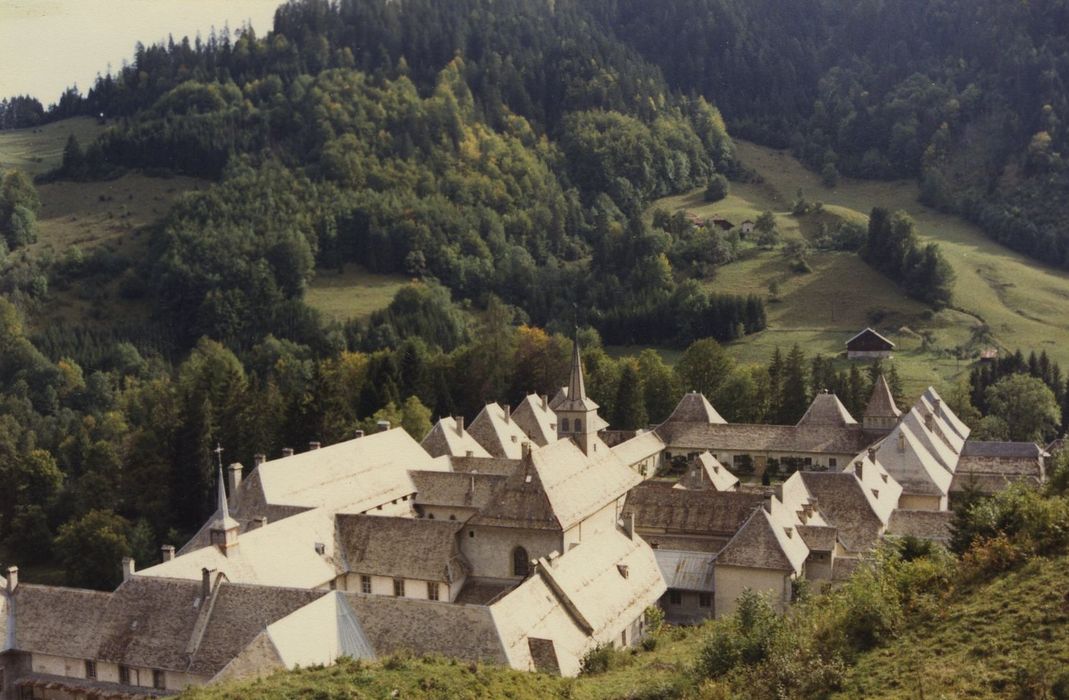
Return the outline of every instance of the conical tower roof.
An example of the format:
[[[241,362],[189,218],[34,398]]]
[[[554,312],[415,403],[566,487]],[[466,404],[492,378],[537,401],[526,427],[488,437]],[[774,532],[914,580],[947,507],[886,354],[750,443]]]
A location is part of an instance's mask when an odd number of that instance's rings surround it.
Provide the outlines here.
[[[240,524],[230,516],[229,511],[222,468],[218,468],[218,476],[217,509],[212,522],[211,529],[216,530],[225,531],[233,529],[240,529]]]
[[[816,395],[806,412],[798,422],[797,426],[828,426],[843,427],[857,424],[857,422],[835,395],[825,391]]]
[[[897,418],[902,414],[896,405],[889,386],[884,376],[880,374],[874,385],[872,394],[863,415],[867,418]]]
[[[578,336],[576,335],[573,344],[572,365],[566,397],[554,406],[554,410],[559,412],[582,411],[594,411],[598,409],[598,405],[586,395],[582,364]]]

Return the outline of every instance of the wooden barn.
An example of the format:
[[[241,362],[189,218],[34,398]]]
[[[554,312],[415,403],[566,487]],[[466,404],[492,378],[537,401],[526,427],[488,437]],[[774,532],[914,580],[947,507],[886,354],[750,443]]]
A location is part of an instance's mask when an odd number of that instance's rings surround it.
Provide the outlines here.
[[[895,344],[871,328],[866,328],[846,342],[848,359],[857,359],[891,358]]]

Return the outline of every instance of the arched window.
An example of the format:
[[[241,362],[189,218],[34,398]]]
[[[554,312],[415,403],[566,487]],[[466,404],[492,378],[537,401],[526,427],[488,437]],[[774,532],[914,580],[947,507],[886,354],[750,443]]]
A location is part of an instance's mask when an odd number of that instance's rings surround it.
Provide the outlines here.
[[[513,551],[513,575],[524,577],[528,576],[530,569],[530,564],[528,554],[525,548],[521,547],[516,547]]]
[[[565,433],[569,432],[569,419],[565,417],[561,421],[561,432]]]

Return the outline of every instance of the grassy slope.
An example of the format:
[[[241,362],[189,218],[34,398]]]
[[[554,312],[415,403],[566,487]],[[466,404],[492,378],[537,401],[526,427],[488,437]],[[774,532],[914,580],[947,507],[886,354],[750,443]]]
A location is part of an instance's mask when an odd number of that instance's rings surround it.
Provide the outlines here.
[[[403,276],[371,273],[357,266],[348,266],[340,274],[331,270],[320,270],[305,294],[305,301],[312,307],[323,313],[326,318],[342,322],[350,320],[367,318],[373,312],[389,305],[397,291],[409,281]]]
[[[84,117],[77,117],[48,124],[41,127],[7,131],[0,131],[0,170],[18,169],[33,177],[59,166],[62,160],[63,149],[70,135],[75,135],[83,148],[94,140],[105,128],[97,123],[96,118]]]
[[[1051,560],[1036,560],[1022,569],[954,597],[943,607],[940,619],[914,625],[890,645],[864,654],[850,670],[836,698],[1003,698],[1019,690],[1022,678],[1039,674],[1049,685],[1055,673],[1069,667],[1069,604],[1064,597],[1069,575],[1069,556]],[[562,697],[590,700],[633,697],[703,697],[690,667],[706,631],[703,627],[671,631],[653,652],[639,652],[623,665],[596,676],[566,679],[437,659],[399,659],[380,664],[343,663],[335,667],[277,674],[266,679],[193,690],[186,695],[197,700],[234,700],[253,696],[267,700],[302,697],[329,698],[512,698],[519,700]]]
[[[699,192],[663,199],[657,204],[671,211],[681,208],[703,216],[719,215],[737,223],[766,209],[775,212],[785,239],[805,234],[798,220],[785,214],[796,191],[801,187],[808,199],[824,201],[826,212],[839,218],[864,221],[873,205],[906,210],[914,217],[922,238],[938,241],[956,273],[955,304],[960,310],[946,310],[930,318],[922,305],[905,297],[897,288],[850,253],[816,253],[812,259],[813,272],[804,276],[792,273],[780,252],[749,250],[741,260],[720,268],[709,286],[719,292],[766,295],[769,281],[779,281],[781,301],[768,304],[769,329],[730,346],[739,360],[765,362],[776,345],[785,348],[797,342],[811,354],[838,355],[845,340],[869,323],[869,312],[879,308],[886,316],[876,325],[897,343],[896,363],[910,395],[929,384],[944,385],[969,368],[943,351],[969,344],[973,329],[983,320],[1003,347],[1045,350],[1062,365],[1069,363],[1069,317],[1064,312],[1069,296],[1069,275],[1024,258],[985,237],[977,228],[957,218],[936,212],[917,203],[917,186],[911,182],[875,182],[846,179],[831,191],[787,153],[738,141],[739,159],[765,177],[762,184],[733,184],[732,194],[720,203],[706,205]],[[935,344],[922,348],[919,331],[930,332]]]
[[[1013,696],[1021,691],[1019,678],[1030,676],[1044,678],[1049,685],[1055,673],[1069,669],[1069,598],[1065,597],[1069,579],[1069,556],[1051,560],[1035,560],[1023,568],[978,588],[944,609],[941,617],[929,624],[914,626],[892,644],[864,655],[851,670],[842,692],[835,697],[842,699],[861,697],[894,699],[985,698]],[[1034,697],[1026,690],[1016,697]]]

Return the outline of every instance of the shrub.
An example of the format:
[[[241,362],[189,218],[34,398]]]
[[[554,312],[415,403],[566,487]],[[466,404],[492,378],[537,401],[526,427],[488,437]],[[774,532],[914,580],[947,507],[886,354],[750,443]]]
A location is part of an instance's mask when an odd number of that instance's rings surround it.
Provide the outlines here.
[[[730,188],[727,178],[719,174],[715,174],[710,179],[705,191],[704,197],[706,202],[716,202],[722,200],[729,194]]]
[[[961,578],[966,581],[980,581],[988,579],[997,574],[1014,568],[1024,561],[1025,555],[1020,548],[1014,545],[1006,535],[1001,533],[994,537],[976,539],[961,558],[960,571]]]
[[[625,651],[616,649],[611,643],[600,643],[588,651],[582,658],[580,664],[580,674],[585,675],[593,675],[603,673],[625,664],[632,656]]]

